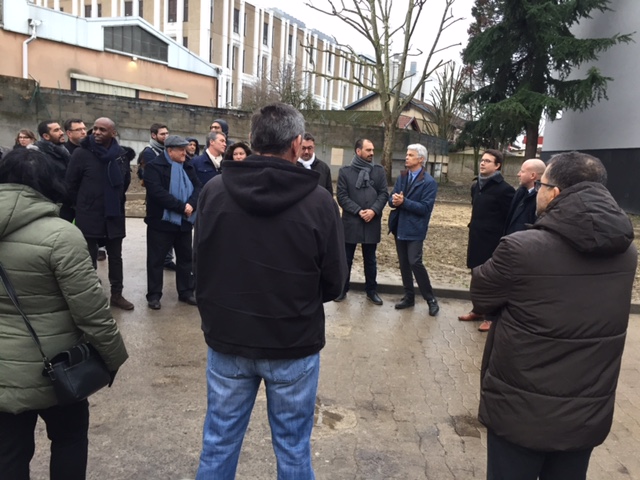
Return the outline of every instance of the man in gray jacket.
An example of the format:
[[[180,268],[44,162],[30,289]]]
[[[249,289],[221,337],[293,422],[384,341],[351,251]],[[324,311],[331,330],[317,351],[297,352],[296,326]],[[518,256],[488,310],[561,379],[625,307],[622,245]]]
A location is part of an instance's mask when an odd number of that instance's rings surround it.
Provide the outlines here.
[[[615,401],[615,394],[629,317],[632,286],[636,270],[637,252],[633,244],[634,233],[632,224],[605,187],[607,173],[599,159],[580,152],[570,152],[553,156],[540,181],[536,181],[538,219],[532,228],[503,237],[490,259],[472,271],[471,294],[474,310],[479,313],[497,312],[487,340],[482,365],[479,419],[487,428],[487,479],[514,480],[542,478],[548,480],[584,480],[593,448],[602,443],[610,432]]]
[[[381,218],[383,209],[389,197],[385,172],[383,166],[373,164],[374,150],[374,144],[369,139],[358,139],[355,144],[355,155],[350,165],[342,167],[339,172],[337,184],[337,197],[338,203],[342,209],[342,218],[345,236],[345,246],[349,275],[342,294],[334,300],[340,302],[345,299],[350,285],[349,279],[354,256],[357,244],[362,244],[365,279],[365,289],[367,297],[371,302],[381,306],[383,302],[376,292],[377,286],[377,275],[376,248],[381,239]]]

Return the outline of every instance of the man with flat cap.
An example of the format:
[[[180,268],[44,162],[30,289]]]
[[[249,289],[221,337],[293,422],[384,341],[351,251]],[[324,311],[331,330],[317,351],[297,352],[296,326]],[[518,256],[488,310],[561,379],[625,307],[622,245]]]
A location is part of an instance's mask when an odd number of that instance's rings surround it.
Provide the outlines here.
[[[152,161],[147,164],[144,171],[144,182],[146,189],[146,213],[145,222],[147,226],[147,299],[149,308],[156,310],[161,308],[160,300],[162,296],[163,282],[163,266],[166,253],[172,247],[176,255],[176,285],[179,301],[192,305],[196,305],[194,294],[194,280],[192,270],[192,232],[201,184],[193,167],[189,162],[185,163],[187,140],[177,135],[169,135],[164,142],[165,150]]]

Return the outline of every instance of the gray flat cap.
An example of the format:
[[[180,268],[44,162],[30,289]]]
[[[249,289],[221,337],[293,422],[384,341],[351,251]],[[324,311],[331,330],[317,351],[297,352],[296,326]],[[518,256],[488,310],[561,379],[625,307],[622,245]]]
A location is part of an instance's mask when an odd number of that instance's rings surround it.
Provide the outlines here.
[[[177,135],[169,135],[165,140],[164,144],[165,148],[174,147],[179,148],[183,147],[186,147],[189,143],[186,139]]]

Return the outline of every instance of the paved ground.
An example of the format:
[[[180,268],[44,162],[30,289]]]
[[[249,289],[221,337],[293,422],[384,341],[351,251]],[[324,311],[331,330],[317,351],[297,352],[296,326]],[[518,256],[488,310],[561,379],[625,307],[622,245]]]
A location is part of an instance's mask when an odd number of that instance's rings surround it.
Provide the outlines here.
[[[317,423],[313,435],[314,465],[318,479],[337,480],[347,479],[460,480],[485,478],[486,431],[476,421],[479,385],[479,364],[485,337],[471,324],[457,321],[457,315],[469,309],[468,301],[441,298],[441,313],[435,320],[427,315],[427,303],[419,302],[413,310],[398,312],[392,309],[398,295],[382,294],[385,303],[381,308],[364,301],[364,293],[352,292],[344,303],[327,303],[327,347],[322,351],[321,376],[317,402]],[[102,391],[91,398],[89,479],[104,480],[194,479],[198,461],[202,423],[206,405],[204,372],[206,353],[196,308],[178,303],[172,273],[166,272],[162,311],[149,311],[145,299],[145,229],[141,219],[129,219],[125,251],[125,295],[137,305],[134,312],[114,311],[131,356],[111,389]],[[613,430],[605,444],[595,450],[589,475],[590,480],[640,479],[640,318],[632,318],[619,388]],[[266,417],[264,396],[260,393],[243,447],[237,479],[275,479],[275,464]],[[47,479],[48,446],[41,422],[38,429],[38,448],[32,465],[33,479]],[[107,283],[106,264],[99,265],[100,277]]]

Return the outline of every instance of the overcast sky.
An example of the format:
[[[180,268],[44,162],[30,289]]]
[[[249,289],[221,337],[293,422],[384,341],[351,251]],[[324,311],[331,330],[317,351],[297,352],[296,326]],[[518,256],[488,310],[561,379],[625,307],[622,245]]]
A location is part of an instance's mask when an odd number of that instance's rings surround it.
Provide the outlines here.
[[[259,6],[277,8],[304,22],[307,27],[313,28],[336,38],[340,43],[352,45],[360,53],[371,54],[371,47],[365,39],[349,26],[335,17],[324,15],[308,7],[306,3],[311,3],[318,8],[329,9],[328,0],[289,0],[285,2],[278,0],[247,0]],[[448,50],[442,54],[444,59],[453,59],[460,64],[460,52],[467,42],[467,30],[471,20],[471,9],[475,0],[455,0],[453,7],[453,17],[462,19],[446,31],[441,38],[440,47],[458,43],[462,44]],[[425,52],[429,50],[433,42],[444,7],[444,0],[428,0],[421,15],[418,28],[413,39],[413,52],[419,48]],[[392,12],[395,27],[403,21],[407,6],[407,2],[416,0],[394,0]],[[419,67],[423,64],[425,55],[417,59]],[[353,5],[352,0],[344,0],[346,6]],[[401,37],[398,36],[397,42],[401,44]],[[341,0],[336,0],[338,6]]]

